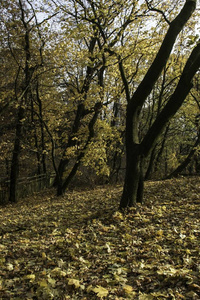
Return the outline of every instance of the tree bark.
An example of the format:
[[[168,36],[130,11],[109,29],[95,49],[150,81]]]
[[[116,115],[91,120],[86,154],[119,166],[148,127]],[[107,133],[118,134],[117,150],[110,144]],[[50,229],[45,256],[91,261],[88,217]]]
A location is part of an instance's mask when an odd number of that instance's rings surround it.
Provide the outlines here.
[[[10,190],[9,201],[12,202],[16,202],[17,200],[16,192],[17,186],[17,182],[19,171],[19,157],[21,146],[20,146],[22,134],[22,128],[23,126],[21,121],[24,117],[24,109],[21,104],[21,106],[19,107],[17,119],[16,132],[15,137],[14,146],[11,164],[10,179]]]
[[[141,110],[144,103],[147,97],[151,92],[155,83],[159,77],[166,64],[178,35],[196,8],[196,1],[187,0],[181,11],[171,23],[159,50],[151,66],[132,97],[127,97],[126,132],[126,172],[123,192],[120,204],[120,208],[125,208],[134,205],[139,199],[141,202],[141,194],[140,189],[142,177],[141,174],[143,157],[148,155],[155,143],[162,130],[170,119],[180,107],[192,86],[191,81],[199,66],[198,57],[198,46],[194,49],[185,67],[185,71],[182,75],[176,90],[167,104],[158,116],[141,143],[139,145],[138,136],[138,123]],[[125,85],[125,81],[122,75],[122,79]]]
[[[200,44],[199,42],[193,50],[190,56],[187,61],[179,81],[175,90],[171,97],[163,109],[160,113],[151,127],[144,138],[141,144],[142,150],[145,155],[146,156],[151,149],[153,145],[156,141],[158,137],[166,125],[179,109],[193,86],[192,81],[194,76],[200,67]]]
[[[16,187],[19,171],[19,158],[21,146],[20,147],[22,132],[23,125],[22,120],[24,119],[25,113],[24,105],[27,103],[29,86],[34,69],[30,68],[29,63],[31,57],[30,50],[30,40],[28,24],[25,20],[25,12],[21,0],[19,0],[19,4],[21,12],[21,20],[23,24],[25,30],[24,41],[25,61],[24,76],[23,90],[25,91],[21,101],[20,106],[18,111],[16,129],[16,133],[15,137],[13,153],[11,165],[10,182],[10,190],[9,201],[11,202],[15,202],[17,201],[16,194]],[[16,78],[16,82],[17,84],[17,80]],[[17,92],[16,90],[16,94],[17,96]]]
[[[155,145],[151,152],[149,160],[147,169],[145,175],[145,180],[151,179],[150,178],[153,168],[156,155],[156,151],[157,145]]]

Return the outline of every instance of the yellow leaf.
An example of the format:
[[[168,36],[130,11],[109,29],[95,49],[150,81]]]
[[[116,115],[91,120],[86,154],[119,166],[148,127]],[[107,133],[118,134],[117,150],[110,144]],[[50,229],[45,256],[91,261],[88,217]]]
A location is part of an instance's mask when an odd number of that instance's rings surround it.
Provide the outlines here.
[[[61,268],[57,267],[52,270],[51,271],[51,275],[54,276],[55,275],[56,276],[57,274],[58,276],[61,270]]]
[[[87,292],[89,293],[93,290],[93,286],[91,285],[90,284],[87,288]]]
[[[30,281],[36,280],[35,279],[35,274],[29,274],[25,276],[25,279],[30,279]]]
[[[139,300],[153,300],[154,298],[155,297],[150,294],[140,294],[139,296]]]
[[[9,263],[7,265],[7,269],[8,271],[12,271],[14,268],[13,264]]]
[[[129,239],[129,241],[133,239],[133,236],[127,233],[126,232],[124,236],[128,241]]]
[[[196,293],[193,291],[191,291],[186,294],[186,296],[189,298],[196,299],[198,299],[194,297],[198,297]]]
[[[5,263],[6,259],[4,257],[0,257],[0,265]]]
[[[61,271],[59,275],[63,277],[64,277],[68,274],[64,271]]]
[[[55,268],[51,271],[51,276],[55,277],[56,276],[64,277],[68,274],[60,269],[62,268],[57,267]]]
[[[162,231],[161,229],[157,231],[157,235],[162,236],[163,236],[163,229]]]
[[[46,253],[44,252],[42,252],[42,259],[45,260],[46,258]]]
[[[96,293],[98,297],[103,298],[101,297],[106,297],[108,294],[108,290],[102,287],[103,286],[98,286],[94,288],[93,287],[93,292],[95,292]]]
[[[123,220],[124,219],[123,214],[117,211],[117,213],[116,211],[113,215],[113,218],[117,220]]]
[[[47,287],[48,285],[47,281],[46,280],[42,280],[38,282],[39,286],[42,287]]]
[[[80,286],[80,281],[76,279],[68,279],[68,285],[73,285],[76,287],[74,288],[79,288]]]
[[[56,282],[56,280],[50,277],[48,279],[48,283],[54,287]]]
[[[133,290],[132,286],[128,285],[124,285],[123,288],[124,292],[127,294],[129,294],[133,292]]]
[[[107,252],[110,253],[111,253],[111,249],[108,243],[106,243],[105,246],[107,248]]]

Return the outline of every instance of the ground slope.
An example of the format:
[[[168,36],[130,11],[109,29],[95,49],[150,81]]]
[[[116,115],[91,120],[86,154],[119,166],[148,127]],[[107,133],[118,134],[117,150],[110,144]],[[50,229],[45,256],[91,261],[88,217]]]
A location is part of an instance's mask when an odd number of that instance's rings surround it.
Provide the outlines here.
[[[109,187],[99,187],[93,190],[70,191],[63,197],[57,198],[52,191],[47,191],[21,201],[15,205],[10,205],[0,208],[0,299],[83,299],[137,299],[141,300],[168,299],[200,299],[200,177],[192,177],[169,180],[158,182],[146,182],[145,187],[145,203],[132,208],[129,213],[123,214],[117,211],[122,190],[121,186]]]

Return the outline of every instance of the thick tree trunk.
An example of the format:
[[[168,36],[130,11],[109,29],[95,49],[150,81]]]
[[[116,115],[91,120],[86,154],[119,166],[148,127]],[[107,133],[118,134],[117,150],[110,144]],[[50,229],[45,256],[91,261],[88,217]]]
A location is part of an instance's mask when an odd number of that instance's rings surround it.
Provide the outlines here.
[[[143,150],[145,157],[149,152],[159,136],[166,125],[179,109],[193,86],[192,81],[194,76],[200,67],[200,44],[199,42],[193,50],[185,66],[179,81],[175,90],[171,97],[161,112],[158,116],[153,124],[142,141],[141,146]]]
[[[132,149],[132,152],[128,152],[127,156],[128,162],[126,169],[125,179],[122,197],[121,196],[120,209],[122,209],[127,207],[131,207],[134,205],[138,202],[142,203],[143,197],[143,160],[138,150],[139,150],[139,145],[135,145]]]
[[[120,204],[120,209],[133,206],[138,200],[141,201],[140,197],[142,194],[141,190],[142,186],[141,179],[142,181],[141,169],[141,165],[142,161],[138,135],[138,120],[139,114],[137,111],[133,116],[129,105],[130,101],[127,106],[126,119],[126,169],[124,187],[122,196]]]
[[[126,90],[127,100],[126,131],[126,169],[127,167],[123,192],[121,200],[120,208],[124,208],[135,204],[138,198],[142,196],[140,189],[142,178],[140,171],[142,168],[142,162],[141,158],[148,155],[162,131],[170,119],[180,107],[186,97],[192,86],[191,81],[199,66],[199,44],[193,51],[184,69],[183,74],[174,93],[162,111],[158,116],[146,135],[140,145],[137,140],[139,115],[146,99],[151,92],[154,86],[167,62],[177,37],[180,32],[193,13],[196,7],[196,0],[186,0],[185,4],[178,16],[172,21],[160,48],[153,62],[142,81],[131,98],[130,96],[126,78],[124,78],[124,73],[121,69],[121,74]]]

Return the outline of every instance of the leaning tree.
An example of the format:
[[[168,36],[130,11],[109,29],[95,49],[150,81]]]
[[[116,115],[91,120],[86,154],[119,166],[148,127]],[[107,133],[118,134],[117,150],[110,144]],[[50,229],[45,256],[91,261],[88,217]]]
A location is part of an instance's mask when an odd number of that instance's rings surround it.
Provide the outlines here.
[[[162,109],[149,129],[141,141],[139,141],[139,123],[141,112],[147,98],[150,94],[162,71],[166,65],[179,34],[196,9],[196,0],[186,0],[182,9],[175,18],[171,22],[163,15],[168,23],[169,27],[155,58],[143,79],[138,86],[133,95],[131,95],[127,79],[121,61],[119,65],[126,92],[127,101],[126,116],[126,170],[124,186],[120,204],[121,209],[132,206],[137,202],[142,202],[143,196],[143,174],[144,160],[150,152],[166,125],[179,109],[187,96],[193,85],[192,80],[194,76],[198,71],[200,66],[200,43],[198,43],[191,53],[186,63],[176,87],[168,101]]]

